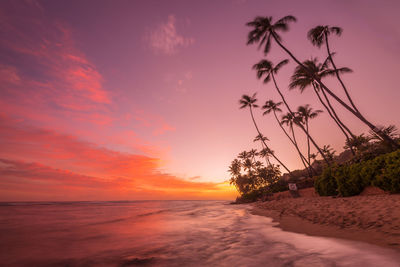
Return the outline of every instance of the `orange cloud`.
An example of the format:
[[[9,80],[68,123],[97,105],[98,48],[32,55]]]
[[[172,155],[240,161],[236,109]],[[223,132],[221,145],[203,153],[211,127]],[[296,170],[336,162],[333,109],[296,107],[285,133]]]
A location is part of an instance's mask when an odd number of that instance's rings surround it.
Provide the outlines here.
[[[36,128],[0,115],[0,144],[2,148],[0,152],[0,176],[2,176],[1,188],[10,190],[23,199],[36,199],[35,191],[39,183],[41,187],[42,196],[54,197],[53,193],[58,192],[66,199],[79,199],[83,200],[96,199],[190,199],[212,198],[221,199],[233,198],[236,193],[224,184],[189,181],[160,171],[160,159],[120,152],[100,147],[92,143],[82,141],[73,136],[60,134],[55,131]]]

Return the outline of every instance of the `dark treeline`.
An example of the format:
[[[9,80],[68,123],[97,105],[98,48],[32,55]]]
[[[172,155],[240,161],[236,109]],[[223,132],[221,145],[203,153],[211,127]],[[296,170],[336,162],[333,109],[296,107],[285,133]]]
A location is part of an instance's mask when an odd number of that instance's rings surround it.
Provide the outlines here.
[[[308,180],[315,181],[325,171],[334,169],[339,164],[353,164],[373,159],[379,155],[400,149],[400,143],[396,127],[392,125],[385,127],[371,122],[360,112],[350,94],[350,89],[341,78],[343,74],[353,72],[349,67],[337,67],[334,57],[335,53],[331,51],[329,40],[332,36],[340,36],[342,32],[341,27],[321,26],[316,26],[307,33],[307,37],[313,45],[320,49],[324,48],[326,52],[326,59],[320,63],[315,57],[309,60],[301,61],[292,53],[284,42],[280,34],[289,30],[289,24],[298,20],[292,16],[286,16],[274,22],[272,17],[258,17],[246,24],[250,29],[248,34],[247,45],[255,44],[262,49],[265,57],[253,66],[258,79],[262,79],[263,83],[267,84],[271,83],[280,97],[280,100],[267,99],[261,107],[264,116],[271,114],[293,148],[293,152],[298,155],[304,167],[304,171],[291,171],[285,164],[283,158],[270,148],[269,140],[260,130],[253,114],[258,107],[256,95],[243,95],[239,102],[241,109],[248,108],[257,135],[254,141],[261,144],[260,151],[253,149],[248,152],[244,151],[232,162],[229,171],[231,175],[230,183],[235,185],[241,195],[241,199],[254,200],[263,195],[287,189],[287,182],[291,181],[296,182],[308,176]],[[322,112],[326,112],[335,126],[344,135],[345,151],[338,157],[329,145],[320,145],[312,132],[311,122]],[[296,107],[291,106],[285,97],[288,92],[296,89],[301,93],[306,89],[313,90],[319,101],[323,110],[316,109],[307,104]],[[346,125],[338,114],[336,105],[341,107],[370,128],[368,135],[363,134],[357,135],[352,131],[350,125]],[[288,89],[281,88],[277,79],[279,71],[289,63],[289,59],[297,64],[291,76]],[[273,42],[288,55],[288,59],[283,59],[276,64],[268,60],[268,56]],[[346,98],[340,98],[334,89],[328,87],[323,81],[328,78],[337,79],[337,87],[344,92]],[[300,149],[299,142],[302,138],[306,143],[306,152]],[[284,180],[279,171],[280,165],[287,173]],[[259,160],[265,158],[265,164]]]

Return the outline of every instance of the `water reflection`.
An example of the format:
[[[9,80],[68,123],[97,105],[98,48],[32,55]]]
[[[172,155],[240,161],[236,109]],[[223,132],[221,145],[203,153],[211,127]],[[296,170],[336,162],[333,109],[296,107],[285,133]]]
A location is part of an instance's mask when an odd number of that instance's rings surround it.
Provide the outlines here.
[[[137,265],[154,266],[359,266],[399,266],[400,258],[396,252],[360,243],[341,241],[284,232],[274,227],[271,219],[250,214],[247,206],[228,205],[224,202],[210,201],[145,201],[141,202],[55,203],[0,205],[0,247],[0,262],[5,265],[40,265],[44,266],[57,265],[82,266],[133,266]]]

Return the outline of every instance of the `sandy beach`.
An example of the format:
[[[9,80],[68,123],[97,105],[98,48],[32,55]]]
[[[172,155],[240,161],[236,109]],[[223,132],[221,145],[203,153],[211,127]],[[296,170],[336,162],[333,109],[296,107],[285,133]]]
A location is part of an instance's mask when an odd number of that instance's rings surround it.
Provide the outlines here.
[[[315,193],[313,188],[299,190],[300,198],[291,198],[287,192],[275,194],[272,200],[261,202],[257,202],[253,204],[253,213],[259,215],[271,217],[280,224],[277,226],[288,231],[303,233],[308,235],[330,237],[346,239],[365,242],[394,249],[400,251],[400,195],[396,194],[390,195],[371,188],[359,196],[344,198],[320,197]]]

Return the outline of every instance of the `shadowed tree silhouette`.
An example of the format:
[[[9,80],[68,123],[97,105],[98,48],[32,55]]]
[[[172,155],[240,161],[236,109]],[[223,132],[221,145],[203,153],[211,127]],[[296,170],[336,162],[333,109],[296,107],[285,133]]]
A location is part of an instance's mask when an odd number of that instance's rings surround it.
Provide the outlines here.
[[[304,124],[307,132],[309,133],[309,120],[315,118],[320,114],[318,113],[322,113],[322,110],[315,110],[315,111],[309,106],[311,105],[306,104],[306,105],[298,107],[297,112],[298,116]],[[310,142],[308,136],[307,137],[307,147],[308,161],[309,163],[311,159]]]
[[[271,38],[300,66],[307,70],[305,66],[295,57],[291,51],[286,48],[282,43],[282,39],[278,33],[276,33],[280,31],[285,32],[289,30],[288,22],[295,22],[296,18],[293,16],[286,16],[280,19],[275,23],[272,22],[272,17],[264,17],[258,16],[252,21],[245,24],[253,29],[248,33],[248,38],[247,45],[252,44],[259,43],[259,48],[265,43],[264,53],[266,54],[269,52],[271,45]],[[365,124],[378,135],[387,142],[393,147],[399,149],[400,145],[384,133],[379,130],[375,125],[370,122],[360,113],[356,110],[351,107],[347,104],[327,87],[321,80],[319,77],[314,77],[317,83],[330,95],[345,108]],[[312,77],[315,74],[309,73]]]
[[[265,60],[258,61],[260,62],[256,64],[252,67],[257,71],[257,76],[259,79],[265,76],[264,81],[264,83],[268,83],[271,79],[271,77],[273,81],[276,89],[282,100],[289,112],[294,118],[296,114],[292,111],[285,98],[278,86],[276,81],[275,76],[280,69],[282,67],[288,63],[288,60],[284,60],[280,62],[275,66],[269,61],[264,59]],[[303,131],[306,135],[308,135],[311,141],[320,153],[324,159],[327,164],[329,164],[329,160],[325,159],[324,155],[314,140],[311,136],[309,136],[305,128],[300,124],[299,125],[299,126]]]
[[[264,142],[269,141],[269,139],[261,134],[259,134],[254,138],[253,142],[261,141],[260,142],[262,146],[262,150],[259,152],[259,156],[260,156],[266,160],[267,166],[270,166],[271,164],[269,157],[270,155],[263,152],[265,149]]]
[[[331,161],[333,161],[335,155],[334,155],[336,151],[331,148],[330,145],[324,145],[324,148],[323,146],[322,150],[325,154],[327,158]]]
[[[393,139],[399,139],[400,135],[399,135],[397,127],[394,125],[390,125],[386,127],[382,126],[378,126],[382,132],[386,133],[389,136]],[[369,132],[370,136],[370,140],[380,141],[384,141],[381,137],[374,132],[372,131]]]
[[[230,167],[229,165],[229,171],[228,169],[229,173],[233,176],[237,176],[240,175],[241,167],[241,163],[238,159],[234,159],[231,163]]]
[[[334,121],[345,136],[347,141],[350,139],[349,135],[354,138],[354,134],[350,130],[341,120],[338,116],[335,110],[332,106],[330,102],[328,97],[323,89],[319,85],[315,80],[313,76],[317,76],[321,79],[329,75],[334,75],[334,71],[327,68],[327,59],[323,64],[317,63],[317,59],[316,58],[304,61],[303,64],[308,70],[307,72],[302,66],[297,66],[294,73],[291,77],[291,82],[288,89],[300,88],[299,89],[301,93],[309,86],[313,86],[312,87],[319,100],[325,108],[330,116]],[[341,68],[338,72],[351,72],[351,70],[347,68]],[[321,91],[326,103],[322,99],[319,93]],[[353,156],[355,151],[351,150],[353,154]],[[315,75],[310,75],[311,72]]]
[[[276,120],[282,130],[288,138],[290,141],[295,147],[299,155],[302,162],[306,169],[310,167],[311,167],[309,160],[307,163],[307,160],[301,152],[299,148],[297,143],[293,140],[282,125],[279,119],[278,120],[277,112],[282,112],[282,110],[278,107],[283,104],[282,103],[282,102],[275,103],[273,100],[269,100],[265,102],[265,103],[262,107],[263,111],[264,109],[263,116],[272,112],[273,113]]]
[[[256,93],[252,95],[254,96],[243,95],[241,99],[239,100],[240,108],[241,109],[245,108],[249,108],[252,120],[255,127],[257,131],[258,135],[262,135],[262,134],[259,129],[255,120],[254,117],[252,109],[255,108],[259,107],[257,106],[259,105],[255,104],[257,100],[256,97]],[[276,153],[271,153],[271,156],[284,168],[291,176],[291,173],[289,169],[279,160],[275,154]],[[265,140],[261,139],[266,149],[267,147],[268,149],[267,143],[266,145]]]
[[[351,138],[348,142],[347,140],[346,143],[344,147],[346,149],[351,147],[357,152],[363,150],[367,147],[370,140],[370,137],[366,136],[363,134]]]

